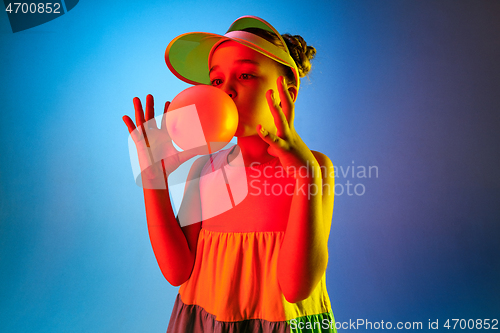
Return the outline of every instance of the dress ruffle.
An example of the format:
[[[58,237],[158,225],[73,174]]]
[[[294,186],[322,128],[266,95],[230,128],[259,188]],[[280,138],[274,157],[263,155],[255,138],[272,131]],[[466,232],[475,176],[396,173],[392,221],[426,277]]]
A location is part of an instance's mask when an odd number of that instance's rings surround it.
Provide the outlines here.
[[[336,333],[334,317],[332,312],[324,313],[316,315],[300,317],[289,321],[271,322],[260,319],[253,319],[236,322],[224,322],[216,320],[214,315],[207,312],[201,307],[197,305],[187,305],[183,303],[179,294],[176,299],[167,331],[167,333],[261,333]]]

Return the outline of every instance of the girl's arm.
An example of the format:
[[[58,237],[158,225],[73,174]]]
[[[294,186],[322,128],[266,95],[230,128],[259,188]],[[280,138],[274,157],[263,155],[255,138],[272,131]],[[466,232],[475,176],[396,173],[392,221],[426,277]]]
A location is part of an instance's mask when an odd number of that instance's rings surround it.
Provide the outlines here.
[[[334,203],[335,183],[335,171],[332,163],[330,159],[325,155],[319,152],[311,151],[318,162],[321,169],[322,185],[321,199],[322,205],[323,221],[325,229],[326,241],[328,242],[331,227],[333,212]]]
[[[156,259],[165,278],[173,285],[178,286],[188,279],[193,268],[198,235],[201,227],[201,207],[199,201],[199,178],[202,168],[208,157],[200,158],[194,162],[190,170],[186,184],[185,191],[178,217],[175,217],[170,200],[167,181],[167,176],[185,161],[197,155],[193,152],[188,151],[178,152],[173,146],[165,124],[165,116],[163,116],[161,129],[158,128],[154,116],[154,101],[152,96],[148,95],[146,101],[146,113],[144,114],[141,102],[138,98],[134,98],[135,115],[137,127],[127,115],[123,119],[137,147],[142,173],[142,178],[149,235]],[[152,164],[152,156],[158,156],[159,151],[167,157],[160,162]],[[166,102],[164,110],[164,114],[168,110],[169,102]]]
[[[280,250],[278,261],[278,280],[284,296],[289,302],[294,303],[307,298],[315,288],[325,272],[328,260],[328,250],[327,246],[333,208],[334,176],[332,163],[326,156],[320,153],[310,151],[293,127],[294,113],[293,96],[296,96],[296,90],[286,86],[284,79],[280,77],[277,82],[282,108],[276,100],[271,89],[266,95],[271,111],[274,117],[277,130],[276,136],[260,126],[259,131],[259,136],[270,145],[269,152],[273,155],[278,156],[283,167],[288,170],[288,174],[296,179],[295,191],[293,195],[288,224]]]
[[[179,286],[188,279],[192,271],[195,259],[198,236],[201,228],[201,209],[199,191],[199,178],[201,170],[206,161],[204,156],[194,162],[189,173],[183,198],[177,219],[173,211],[168,191],[168,184],[166,189],[157,190],[149,189],[144,189],[144,193],[148,228],[150,239],[157,262],[165,278],[174,286]]]
[[[289,302],[294,303],[307,298],[315,288],[325,272],[328,260],[328,251],[327,247],[333,209],[333,192],[334,186],[333,169],[331,161],[322,153],[312,152],[317,163],[310,170],[309,177],[296,177],[296,185],[291,207],[290,215],[284,239],[281,246],[278,264],[278,279],[284,295]]]

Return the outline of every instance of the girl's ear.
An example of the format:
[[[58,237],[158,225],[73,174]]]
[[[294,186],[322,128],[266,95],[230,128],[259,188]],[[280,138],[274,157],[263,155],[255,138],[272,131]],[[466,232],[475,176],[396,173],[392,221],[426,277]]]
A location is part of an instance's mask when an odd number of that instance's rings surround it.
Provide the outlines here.
[[[295,85],[289,85],[287,89],[291,97],[293,102],[295,102],[297,97],[298,91]]]

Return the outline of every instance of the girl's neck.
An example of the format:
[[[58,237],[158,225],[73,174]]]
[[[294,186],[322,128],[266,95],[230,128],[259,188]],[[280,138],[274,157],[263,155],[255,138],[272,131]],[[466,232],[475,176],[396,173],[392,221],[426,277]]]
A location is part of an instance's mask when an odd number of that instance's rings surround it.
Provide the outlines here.
[[[275,158],[275,157],[269,154],[267,150],[269,146],[266,142],[261,139],[258,135],[251,135],[253,136],[239,137],[237,140],[237,144],[241,152],[245,166],[249,166],[253,163],[258,163],[260,164],[268,162]],[[231,155],[237,155],[234,151]]]

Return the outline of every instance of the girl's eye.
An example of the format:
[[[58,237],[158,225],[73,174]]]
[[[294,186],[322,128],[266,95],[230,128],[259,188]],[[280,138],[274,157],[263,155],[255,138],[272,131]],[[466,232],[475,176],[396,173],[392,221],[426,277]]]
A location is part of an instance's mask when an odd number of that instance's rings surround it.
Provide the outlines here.
[[[221,84],[222,84],[222,80],[220,79],[213,79],[211,82],[212,86],[217,86]]]
[[[240,77],[241,79],[245,80],[249,79],[253,77],[253,75],[244,73],[245,74],[241,74]]]

